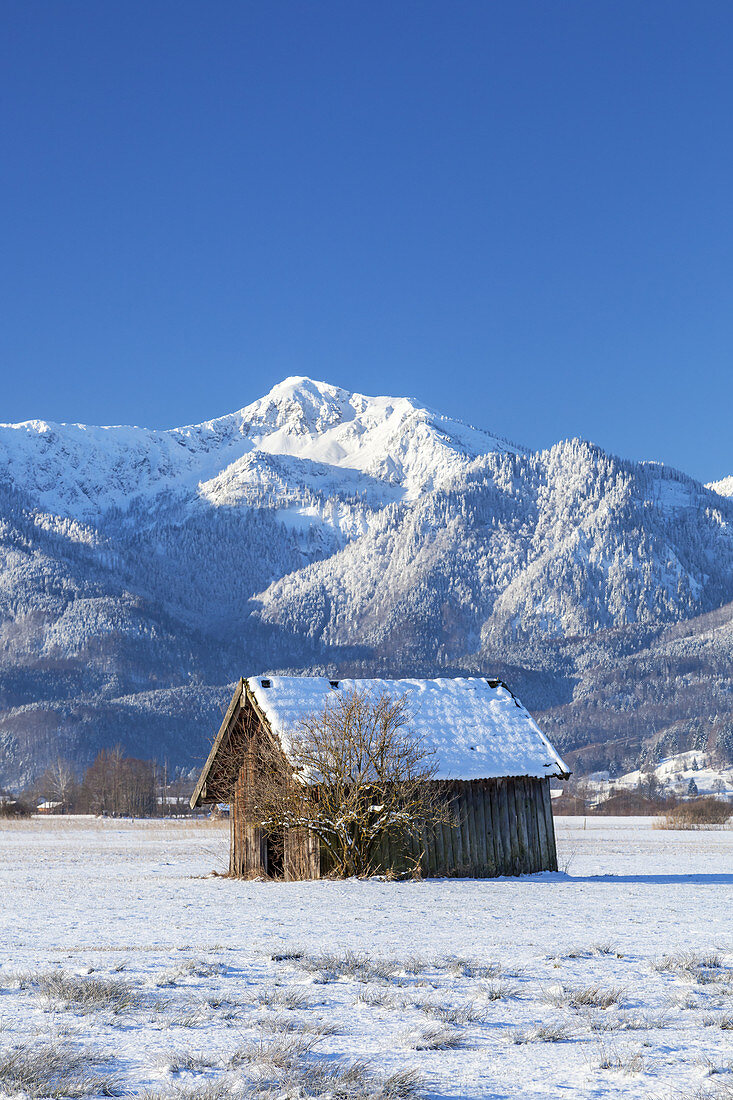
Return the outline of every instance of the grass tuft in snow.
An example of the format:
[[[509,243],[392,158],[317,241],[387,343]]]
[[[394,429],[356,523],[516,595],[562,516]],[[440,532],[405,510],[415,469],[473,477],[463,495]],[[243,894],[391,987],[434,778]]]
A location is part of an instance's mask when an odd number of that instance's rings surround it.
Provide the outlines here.
[[[519,992],[517,987],[505,982],[490,982],[480,987],[480,993],[489,1001],[495,1001],[517,997]]]
[[[642,1051],[619,1050],[615,1048],[610,1048],[603,1051],[598,1062],[598,1068],[623,1073],[628,1075],[642,1073],[645,1067]]]
[[[204,1072],[216,1065],[216,1060],[208,1056],[187,1051],[176,1051],[164,1056],[160,1060],[161,1067],[171,1074],[175,1075],[183,1072],[194,1073]]]
[[[465,1045],[465,1040],[463,1034],[448,1026],[436,1026],[422,1029],[418,1034],[410,1033],[404,1036],[405,1045],[417,1051],[432,1050],[448,1050],[459,1049]]]
[[[689,976],[696,980],[701,971],[708,970],[720,970],[723,966],[723,958],[718,952],[704,952],[700,953],[691,951],[664,956],[653,964],[653,968],[659,972],[669,972]]]
[[[88,1049],[81,1052],[68,1042],[40,1042],[33,1046],[23,1045],[0,1052],[0,1091],[12,1096],[22,1094],[34,1098],[79,1098],[93,1096],[119,1096],[124,1091],[119,1080],[114,1074],[98,1072],[98,1067],[111,1061],[108,1057]]]
[[[447,970],[457,977],[472,979],[483,979],[498,978],[504,976],[504,970],[500,964],[494,962],[484,963],[458,958],[449,958],[438,964],[441,969]]]
[[[413,1003],[413,1007],[445,1024],[459,1026],[486,1021],[486,1013],[481,1007],[472,1002],[466,1003],[458,1006],[454,1006],[434,1001],[418,1001]]]
[[[529,1043],[545,1042],[550,1043],[570,1041],[573,1037],[566,1026],[560,1023],[549,1023],[538,1025],[529,1029],[515,1032],[512,1036],[512,1042],[517,1045],[521,1045]]]
[[[324,984],[346,978],[365,983],[394,981],[396,973],[401,967],[398,963],[372,959],[367,955],[347,950],[343,955],[328,953],[317,955],[303,955],[293,960],[296,965],[313,975],[313,981]]]
[[[236,1089],[231,1082],[223,1080],[219,1081],[210,1080],[184,1086],[177,1085],[167,1090],[150,1090],[143,1093],[141,1100],[228,1100],[235,1097],[239,1100],[244,1095],[241,1089]]]
[[[311,1007],[310,999],[302,990],[290,988],[286,989],[277,988],[272,990],[263,990],[254,997],[254,1003],[264,1007],[275,1007],[290,1010],[301,1010]]]
[[[549,991],[545,997],[548,1002],[558,1007],[567,1006],[574,1009],[591,1008],[606,1009],[619,1003],[624,998],[624,991],[618,987],[604,988],[597,985],[592,985],[584,987],[557,987]]]
[[[703,1022],[704,1026],[715,1026],[727,1031],[733,1031],[733,1013],[724,1013],[715,1017],[711,1015],[704,1017]]]
[[[262,1030],[275,1033],[294,1033],[309,1034],[319,1037],[324,1037],[337,1034],[340,1029],[334,1024],[316,1020],[304,1020],[291,1016],[285,1017],[271,1016],[257,1021],[258,1025]]]
[[[586,959],[601,956],[614,956],[620,959],[622,956],[610,943],[604,942],[593,944],[586,948],[575,947],[569,950],[562,955],[554,956],[555,958],[576,959]]]
[[[139,996],[133,989],[132,984],[120,979],[81,976],[60,971],[49,971],[23,975],[18,978],[19,988],[32,988],[50,1000],[60,1003],[65,1008],[84,1013],[107,1010],[118,1013],[137,1007],[140,1002]]]

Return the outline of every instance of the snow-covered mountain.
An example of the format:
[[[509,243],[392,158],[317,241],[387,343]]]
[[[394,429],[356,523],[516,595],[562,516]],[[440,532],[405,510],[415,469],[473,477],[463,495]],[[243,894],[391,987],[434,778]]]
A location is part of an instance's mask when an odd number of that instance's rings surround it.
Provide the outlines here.
[[[215,506],[247,503],[251,488],[270,484],[273,470],[284,470],[284,478],[305,488],[370,494],[377,486],[387,492],[386,500],[416,497],[420,492],[438,485],[469,460],[488,452],[519,453],[521,449],[496,436],[440,415],[406,398],[367,397],[302,377],[292,377],[275,386],[266,396],[232,414],[192,426],[161,431],[130,427],[93,427],[37,421],[0,426],[0,474],[46,512],[92,522],[111,507],[126,508],[132,500],[149,499],[165,492],[195,493]],[[275,456],[292,460],[281,466],[270,459]]]
[[[650,646],[667,626],[710,613],[733,599],[733,500],[661,465],[624,462],[587,443],[570,440],[538,454],[422,407],[407,398],[370,398],[304,378],[291,378],[240,411],[196,426],[165,431],[30,423],[0,427],[0,783],[19,783],[59,753],[84,763],[101,745],[123,742],[130,751],[191,766],[199,761],[230,682],[249,670],[332,670],[340,676],[495,672],[514,683],[529,706],[546,711],[555,735],[574,752],[593,739],[580,699],[602,688],[587,678],[591,651],[607,668]]]

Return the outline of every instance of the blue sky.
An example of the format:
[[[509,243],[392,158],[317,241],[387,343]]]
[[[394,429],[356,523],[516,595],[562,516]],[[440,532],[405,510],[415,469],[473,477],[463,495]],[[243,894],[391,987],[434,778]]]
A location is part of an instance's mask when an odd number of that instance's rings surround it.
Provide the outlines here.
[[[306,374],[368,393],[404,394],[537,448],[577,435],[629,457],[660,459],[706,480],[732,472],[733,196],[733,4],[624,0],[294,2],[5,0],[0,13],[0,303],[1,420],[34,418],[169,426],[208,418],[245,405],[287,374]]]

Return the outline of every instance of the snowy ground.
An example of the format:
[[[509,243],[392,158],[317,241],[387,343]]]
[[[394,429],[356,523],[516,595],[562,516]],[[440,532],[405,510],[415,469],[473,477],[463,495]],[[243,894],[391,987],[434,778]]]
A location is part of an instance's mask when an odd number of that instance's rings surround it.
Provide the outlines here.
[[[228,842],[226,824],[179,822],[137,823],[70,818],[0,824],[0,1094],[87,1095],[117,1092],[215,1100],[232,1095],[263,1096],[498,1098],[733,1096],[733,829],[680,832],[655,830],[647,819],[558,819],[559,858],[568,873],[489,881],[257,883],[232,881],[208,874],[224,867]]]

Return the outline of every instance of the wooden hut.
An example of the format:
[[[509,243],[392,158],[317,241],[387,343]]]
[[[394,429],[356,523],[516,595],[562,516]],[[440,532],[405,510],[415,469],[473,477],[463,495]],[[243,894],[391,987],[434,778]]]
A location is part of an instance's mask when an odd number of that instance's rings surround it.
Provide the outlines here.
[[[567,778],[570,772],[527,711],[502,681],[473,678],[422,680],[330,680],[326,678],[277,676],[242,679],[238,684],[191,799],[192,808],[205,803],[230,803],[230,873],[239,876],[272,875],[289,879],[318,878],[326,866],[316,837],[302,829],[288,829],[282,837],[268,835],[248,818],[247,805],[257,775],[247,748],[262,738],[287,756],[288,737],[303,717],[322,711],[331,693],[359,689],[408,696],[412,729],[436,755],[438,769],[434,781],[452,808],[455,825],[438,825],[423,836],[421,872],[428,877],[513,875],[558,869],[549,784],[551,778]],[[395,865],[386,839],[382,856],[384,868]]]

